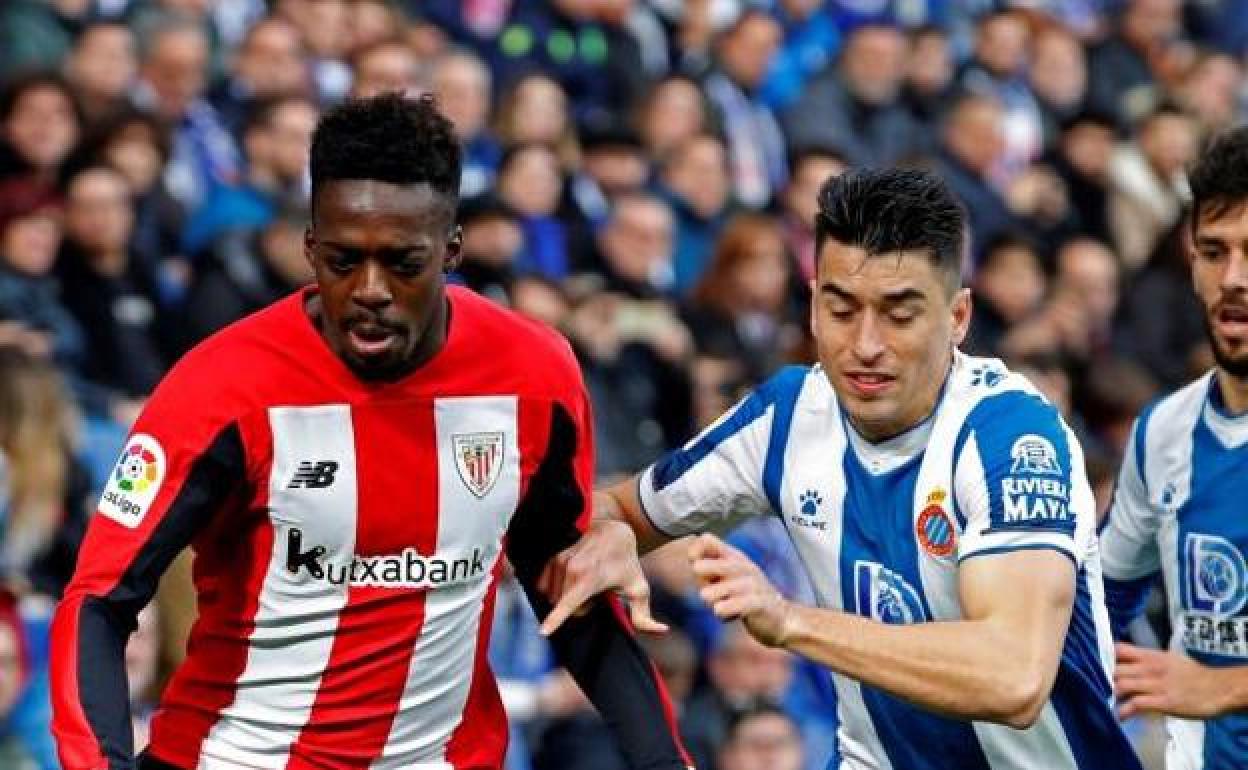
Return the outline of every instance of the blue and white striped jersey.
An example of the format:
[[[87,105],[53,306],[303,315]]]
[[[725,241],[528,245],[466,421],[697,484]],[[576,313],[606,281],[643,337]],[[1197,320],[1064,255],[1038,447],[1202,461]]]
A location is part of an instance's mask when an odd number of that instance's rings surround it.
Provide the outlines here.
[[[643,474],[639,487],[644,508],[656,527],[674,537],[704,530],[722,531],[751,515],[779,515],[788,529],[823,607],[855,613],[889,624],[961,619],[957,579],[959,564],[977,556],[1023,549],[1053,549],[1069,557],[1077,568],[1077,596],[1052,696],[1036,724],[1024,731],[996,724],[948,719],[837,674],[839,769],[892,768],[896,770],[1034,768],[1139,769],[1133,752],[1112,711],[1112,645],[1103,596],[1093,502],[1080,447],[1055,410],[1021,377],[1011,373],[998,361],[957,355],[935,413],[921,425],[885,443],[869,445],[850,427],[821,368],[786,368],[682,449],[667,455]]]
[[[1169,646],[1208,666],[1248,665],[1248,456],[1248,416],[1230,417],[1223,409],[1212,372],[1150,406],[1137,419],[1121,470],[1111,512],[1101,535],[1107,591],[1115,626],[1123,626],[1140,611],[1149,583],[1159,569],[1163,575],[1173,631]],[[1167,770],[1206,770],[1248,767],[1248,714],[1234,714],[1207,721],[1167,718],[1168,739]]]

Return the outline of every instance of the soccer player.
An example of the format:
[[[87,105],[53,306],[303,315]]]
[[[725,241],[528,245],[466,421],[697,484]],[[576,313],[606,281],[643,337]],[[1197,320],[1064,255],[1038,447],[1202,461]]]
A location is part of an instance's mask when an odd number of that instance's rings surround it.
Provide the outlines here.
[[[505,713],[485,659],[494,594],[504,554],[529,588],[552,555],[576,541],[590,521],[592,446],[589,403],[571,350],[557,334],[444,282],[460,255],[460,237],[454,224],[461,155],[450,125],[430,102],[389,95],[345,104],[323,117],[311,149],[312,222],[304,240],[317,283],[209,338],[180,361],[151,396],[107,485],[54,625],[54,729],[65,770],[134,768],[123,661],[124,642],[170,560],[188,543],[194,548],[199,612],[184,663],[174,675],[153,722],[141,768],[452,769],[501,767],[506,741]],[[637,768],[686,767],[658,677],[630,633],[621,606],[613,599],[597,603],[553,639],[556,653],[617,733],[628,759]],[[540,618],[550,606],[530,590]],[[654,624],[640,609],[632,618],[642,627]]]
[[[741,618],[759,641],[798,653],[832,669],[839,701],[839,768],[1035,768],[1138,769],[1140,765],[1114,717],[1111,687],[1112,643],[1102,591],[1093,499],[1076,437],[1031,385],[995,360],[969,358],[956,350],[970,322],[971,301],[959,281],[965,214],[943,182],[924,171],[859,171],[827,181],[820,192],[812,315],[819,365],[784,369],[689,444],[595,499],[596,516],[625,524],[602,528],[555,559],[538,584],[560,600],[543,626],[548,632],[592,593],[635,574],[627,553],[634,537],[643,551],[675,537],[725,529],[751,515],[776,515],[786,525],[815,587],[819,607],[800,606],[783,598],[750,561],[710,533],[694,538],[689,555],[704,598],[721,618]]]
[[[1172,629],[1168,652],[1119,644],[1116,678],[1124,716],[1149,711],[1168,714],[1167,770],[1225,770],[1248,767],[1248,531],[1248,339],[1248,129],[1242,128],[1216,138],[1192,169],[1191,268],[1194,287],[1204,309],[1208,338],[1217,364],[1212,371],[1147,408],[1137,419],[1122,465],[1113,504],[1102,534],[1102,554],[1111,613],[1116,627],[1123,627],[1139,613],[1156,572],[1163,574]]]

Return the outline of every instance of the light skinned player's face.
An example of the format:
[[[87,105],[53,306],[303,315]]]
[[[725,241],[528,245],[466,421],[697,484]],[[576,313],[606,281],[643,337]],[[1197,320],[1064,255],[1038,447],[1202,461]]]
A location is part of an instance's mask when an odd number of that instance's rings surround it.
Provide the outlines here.
[[[1240,378],[1248,378],[1248,201],[1243,201],[1223,211],[1208,205],[1203,206],[1193,236],[1192,274],[1195,290],[1205,310],[1207,329],[1217,364],[1226,372]]]
[[[948,279],[923,251],[908,251],[895,254],[869,255],[865,250],[829,239],[820,251],[816,278],[812,285],[812,326],[820,362],[852,424],[867,439],[877,441],[895,436],[920,423],[933,410],[951,361],[953,348],[964,339],[971,313],[970,293],[965,289],[951,290]]]

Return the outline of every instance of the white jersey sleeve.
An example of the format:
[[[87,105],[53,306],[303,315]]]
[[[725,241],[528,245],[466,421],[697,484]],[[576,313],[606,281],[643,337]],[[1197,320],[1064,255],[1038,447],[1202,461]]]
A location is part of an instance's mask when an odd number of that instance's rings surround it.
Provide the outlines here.
[[[1120,470],[1113,499],[1107,519],[1101,533],[1102,566],[1106,578],[1120,581],[1133,580],[1153,574],[1160,569],[1160,557],[1156,537],[1161,518],[1150,500],[1144,472],[1145,441],[1147,434],[1149,411],[1135,422]]]
[[[803,367],[788,367],[753,392],[684,447],[669,453],[641,474],[638,491],[645,514],[659,531],[674,538],[705,531],[726,532],[748,517],[769,512],[777,507],[775,484],[768,484],[768,476],[777,477],[794,405],[809,370]]]
[[[1067,555],[1079,568],[1095,535],[1095,504],[1083,465],[1083,455],[1075,437],[1054,408],[1037,395],[1019,389],[982,400],[968,417],[959,440],[954,478],[955,508],[964,524],[958,547],[958,561],[979,555],[1029,549],[1051,549]]]

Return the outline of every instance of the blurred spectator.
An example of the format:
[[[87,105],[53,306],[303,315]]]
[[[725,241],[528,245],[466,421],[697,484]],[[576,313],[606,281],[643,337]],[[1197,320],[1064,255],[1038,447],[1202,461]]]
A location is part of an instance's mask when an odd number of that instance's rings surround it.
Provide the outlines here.
[[[133,260],[129,245],[134,219],[129,187],[120,172],[104,167],[90,167],[77,173],[67,184],[66,238],[58,264],[66,304],[78,319],[87,336],[87,360],[83,371],[91,380],[130,398],[142,398],[158,382],[166,364],[159,338],[162,326],[159,322],[154,280]],[[162,328],[166,333],[174,331],[167,324]]]
[[[147,274],[156,276],[162,305],[174,305],[182,298],[188,278],[189,262],[181,255],[187,212],[175,198],[163,173],[172,151],[170,135],[164,124],[156,117],[133,108],[129,108],[106,120],[88,141],[82,154],[88,164],[109,166],[122,173],[129,185],[135,221],[131,243],[135,259]]]
[[[993,181],[993,174],[1002,159],[1004,151],[1003,114],[999,103],[991,98],[972,94],[962,96],[950,107],[941,131],[943,146],[938,156],[938,170],[963,203],[967,210],[972,254],[975,261],[981,256],[987,244],[1000,232],[1022,227]]]
[[[555,152],[547,145],[531,142],[514,146],[505,153],[500,164],[497,187],[500,198],[519,214],[525,238],[523,257],[517,268],[520,272],[531,272],[556,280],[564,279],[578,264],[571,224],[556,216],[565,182]]]
[[[556,148],[561,166],[566,170],[574,169],[579,164],[579,147],[575,127],[570,118],[568,96],[558,82],[544,75],[533,74],[516,81],[502,97],[495,121],[497,138],[505,148],[525,143],[541,143]]]
[[[492,76],[484,61],[469,50],[457,50],[446,53],[432,64],[431,85],[441,111],[450,119],[464,148],[460,195],[467,198],[484,193],[492,183],[501,157],[501,148],[488,127],[492,87]]]
[[[1168,47],[1174,45],[1182,33],[1180,0],[1125,0],[1121,7],[1115,33],[1091,53],[1089,96],[1091,106],[1116,117],[1121,128],[1130,127],[1155,107],[1159,100],[1155,73]]]
[[[516,277],[510,287],[511,302],[514,310],[522,315],[531,318],[552,328],[562,330],[566,329],[572,310],[568,295],[562,285],[533,274]]]
[[[698,767],[713,767],[718,748],[725,745],[734,713],[763,701],[780,702],[793,679],[793,663],[790,654],[780,649],[766,647],[757,642],[740,623],[724,625],[719,639],[706,661],[709,687],[693,698],[686,713],[686,723],[689,740],[687,746]]]
[[[782,213],[786,247],[796,260],[797,278],[804,283],[814,280],[816,265],[815,218],[818,212],[818,193],[823,183],[833,176],[840,175],[848,166],[840,154],[833,150],[818,148],[804,148],[796,151],[790,161],[791,176],[782,197]]]
[[[21,600],[6,588],[0,595],[0,766],[17,770],[58,770],[59,766],[51,733],[48,729],[51,713],[49,689],[47,678],[48,649],[47,630],[51,608],[41,601]]]
[[[808,80],[825,67],[840,45],[841,35],[831,10],[821,0],[774,0],[769,4],[782,29],[782,44],[770,61],[767,74],[761,86],[761,100],[774,110],[782,110],[797,100]]]
[[[974,299],[973,318],[968,337],[960,348],[973,355],[1001,356],[1000,342],[1008,330],[1026,319],[1038,310],[1046,294],[1047,279],[1040,256],[1032,242],[1016,234],[1002,233],[987,245],[973,278],[973,293]]]
[[[1081,234],[1106,241],[1111,239],[1108,215],[1109,199],[1109,166],[1116,140],[1115,124],[1112,118],[1092,112],[1084,112],[1074,116],[1063,124],[1061,132],[1047,158],[1048,164],[1063,181],[1076,221],[1076,227]]]
[[[524,233],[517,213],[508,205],[490,192],[461,201],[456,221],[463,232],[462,259],[456,272],[459,280],[474,290],[503,304],[510,304],[510,292],[516,277],[516,265],[524,245]]]
[[[1035,35],[1032,45],[1032,55],[1028,69],[1028,78],[1042,117],[1042,146],[1052,146],[1057,142],[1063,126],[1081,112],[1086,102],[1088,75],[1084,49],[1077,37],[1068,29],[1055,25],[1046,25]]]
[[[404,14],[390,0],[351,0],[349,18],[350,36],[349,50],[361,51],[397,37],[402,39],[407,20]]]
[[[30,180],[10,180],[0,184],[0,328],[0,342],[18,347],[33,355],[49,357],[69,372],[81,366],[85,354],[83,333],[77,322],[61,301],[59,288],[52,272],[62,236],[62,201],[52,190]]]
[[[800,770],[804,765],[802,742],[795,721],[779,707],[765,702],[747,708],[734,714],[728,726],[724,742],[718,753],[717,770]]]
[[[601,273],[605,276],[607,289],[638,299],[648,299],[670,295],[674,278],[672,260],[674,229],[673,217],[669,207],[660,199],[648,193],[626,193],[616,200],[612,213],[597,237]]]
[[[303,46],[298,30],[288,22],[278,17],[268,17],[251,26],[231,61],[229,74],[214,85],[208,93],[208,99],[218,112],[223,122],[238,141],[242,143],[242,130],[246,117],[253,108],[256,101],[289,94],[310,94],[310,84]]]
[[[378,41],[367,47],[357,50],[351,58],[353,80],[348,94],[349,98],[368,98],[384,92],[394,91],[409,96],[417,96],[428,90],[428,77],[425,67],[412,49],[403,41],[396,39]]]
[[[1203,310],[1193,291],[1189,259],[1189,223],[1184,219],[1176,223],[1162,240],[1128,288],[1123,300],[1123,311],[1120,326],[1124,352],[1143,365],[1166,392],[1186,383],[1204,369],[1198,360],[1205,349],[1206,339]]]
[[[247,173],[239,184],[215,187],[188,222],[183,240],[183,252],[192,256],[209,247],[222,235],[235,230],[258,230],[267,226],[280,208],[307,205],[307,164],[312,135],[319,117],[318,107],[305,97],[292,96],[254,103],[243,133],[243,147]]]
[[[760,10],[745,11],[732,26],[718,37],[715,44],[715,66],[705,78],[704,87],[725,136],[735,197],[741,203],[755,209],[767,206],[783,186],[787,177],[784,137],[772,109],[760,100],[759,91],[771,61],[781,41],[782,28],[771,16]]]
[[[150,721],[157,703],[160,684],[162,639],[159,606],[157,602],[152,602],[137,614],[137,626],[127,642],[125,653],[126,680],[130,697],[131,718],[134,728],[134,750],[139,753],[148,744]]]
[[[90,0],[6,0],[0,7],[0,77],[25,69],[54,67],[63,60],[71,46],[74,28],[90,9]]]
[[[154,23],[148,38],[143,40],[139,84],[135,92],[136,103],[142,108],[152,110],[173,127],[172,153],[164,172],[166,183],[171,194],[187,210],[193,210],[204,200],[213,186],[235,183],[240,177],[240,159],[234,141],[212,106],[203,98],[207,81],[208,41],[200,25],[186,17],[166,16]]]
[[[918,123],[929,128],[938,125],[941,112],[952,95],[954,76],[954,58],[949,33],[939,26],[929,25],[914,30],[911,34],[902,99]]]
[[[587,126],[582,132],[582,156],[580,168],[570,180],[569,191],[578,213],[594,228],[602,226],[610,215],[613,202],[618,196],[642,189],[650,179],[651,169],[639,136],[624,124],[612,124]]]
[[[637,121],[642,140],[651,157],[661,161],[675,148],[686,140],[709,130],[711,125],[709,109],[698,83],[688,76],[681,74],[672,74],[655,83],[640,108]]]
[[[710,134],[700,134],[686,140],[671,150],[661,166],[661,189],[671,205],[675,216],[676,230],[673,264],[676,291],[684,294],[699,280],[709,261],[713,246],[731,213],[730,183],[725,146],[720,139]]]
[[[82,118],[69,85],[60,75],[45,71],[36,71],[13,80],[0,93],[0,179],[12,176],[29,176],[45,184],[57,183],[64,164],[82,135]]]
[[[85,533],[88,501],[87,481],[71,446],[78,429],[77,416],[62,377],[50,364],[10,347],[0,347],[0,572],[45,595],[58,598],[70,578],[77,549]]]
[[[232,322],[265,307],[311,281],[314,275],[304,253],[303,239],[307,224],[306,207],[299,207],[275,210],[265,221],[246,228],[230,228],[212,243],[211,249],[199,265],[185,302],[182,329],[185,339],[177,341],[180,349],[185,349]]]
[[[744,363],[747,375],[756,381],[762,380],[789,360],[788,356],[802,337],[797,317],[790,315],[790,290],[793,278],[791,257],[787,254],[781,228],[777,221],[769,217],[748,214],[735,217],[724,230],[715,248],[711,263],[690,296],[690,309],[687,319],[698,349],[712,354],[736,359]]]
[[[352,44],[349,4],[346,0],[276,0],[272,3],[275,14],[297,28],[309,54],[312,81],[319,101],[324,105],[339,102],[350,88],[352,78],[350,67],[344,62]]]
[[[1043,123],[1039,105],[1027,79],[1027,58],[1030,34],[1024,18],[1016,11],[1005,10],[986,14],[979,18],[976,27],[973,57],[961,74],[959,80],[962,87],[970,92],[996,100],[1001,107],[1003,148],[995,170],[999,183],[1007,184],[1041,153],[1043,145]]]
[[[84,28],[77,39],[73,49],[65,64],[65,73],[75,90],[77,97],[89,124],[96,124],[122,107],[137,75],[138,65],[135,38],[130,28],[122,23],[94,23]]]
[[[809,83],[802,97],[784,116],[784,126],[791,145],[835,147],[843,153],[851,165],[886,166],[908,158],[921,149],[923,142],[918,125],[901,101],[901,90],[907,67],[907,42],[903,33],[896,27],[872,24],[859,27],[849,34],[836,66],[829,68]]]
[[[1175,106],[1163,105],[1140,121],[1134,141],[1118,145],[1109,161],[1110,191],[1108,217],[1115,248],[1129,272],[1141,267],[1161,238],[1179,218],[1183,207],[1191,199],[1185,171],[1198,149],[1195,123]]]
[[[602,13],[599,0],[513,0],[510,15],[491,52],[493,70],[511,75],[538,71],[546,73],[563,85],[577,121],[619,118],[627,114],[644,82],[639,48],[616,15]]]
[[[1175,98],[1196,121],[1199,127],[1199,134],[1206,137],[1230,128],[1244,117],[1240,102],[1240,92],[1243,86],[1243,71],[1236,59],[1226,53],[1209,51],[1199,54],[1178,85]]]

